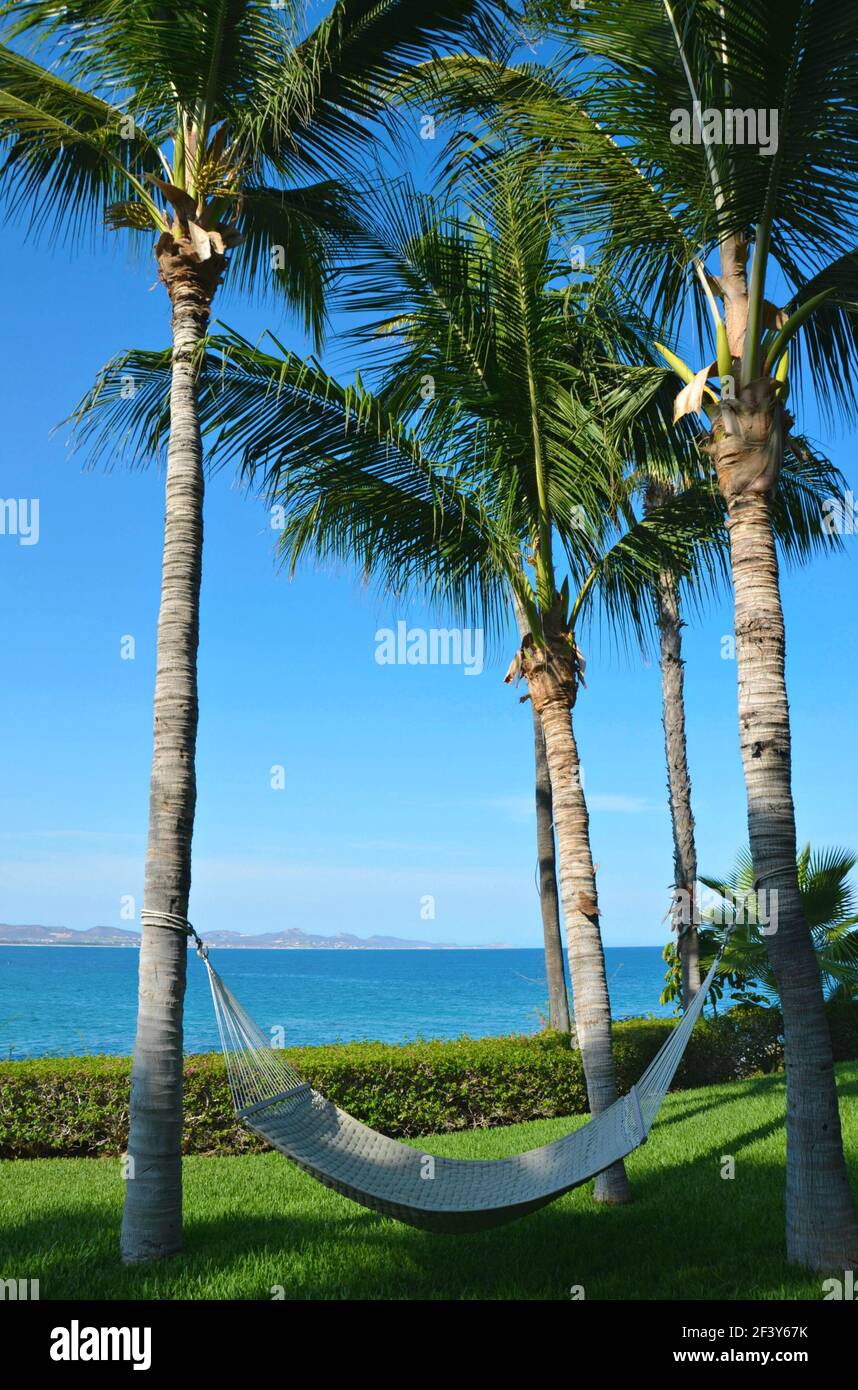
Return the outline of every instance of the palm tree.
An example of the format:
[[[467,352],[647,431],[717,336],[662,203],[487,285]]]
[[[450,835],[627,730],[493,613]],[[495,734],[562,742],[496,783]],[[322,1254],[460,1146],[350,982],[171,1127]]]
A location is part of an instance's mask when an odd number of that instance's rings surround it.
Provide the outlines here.
[[[731,873],[719,879],[701,878],[716,900],[702,911],[704,925],[700,931],[701,959],[707,969],[721,948],[725,946],[718,973],[730,986],[734,1002],[780,1006],[777,982],[766,944],[766,935],[773,925],[771,900],[756,892],[754,865],[749,849],[742,849]],[[858,903],[850,877],[858,860],[854,853],[837,847],[814,851],[807,843],[797,855],[797,875],[804,913],[810,929],[825,999],[853,999],[858,991]],[[676,991],[672,976],[676,962],[670,958],[669,981],[661,1000],[668,1003]]]
[[[0,48],[0,130],[6,203],[28,211],[33,227],[50,220],[72,241],[88,222],[155,238],[155,257],[172,309],[172,343],[165,523],[154,707],[155,713],[137,1035],[133,1062],[129,1159],[121,1249],[127,1262],[170,1255],[181,1245],[182,1023],[187,951],[185,932],[163,927],[187,922],[195,801],[195,747],[198,712],[197,671],[204,476],[194,352],[206,332],[212,301],[230,263],[235,286],[284,294],[316,338],[321,331],[331,262],[350,228],[339,184],[323,174],[335,158],[367,136],[367,121],[381,110],[376,86],[431,49],[435,37],[463,32],[471,16],[491,6],[442,0],[428,22],[405,3],[340,0],[316,29],[301,36],[301,8],[255,0],[196,0],[191,6],[156,0],[69,0],[14,0],[2,7],[7,43]],[[29,33],[51,53],[51,66],[42,66],[10,45]]]
[[[567,1034],[573,1032],[573,1021],[570,1011],[566,983],[557,874],[552,791],[542,726],[535,708],[531,704],[534,739],[536,835],[539,892],[549,1003],[548,1023],[551,1028]]]
[[[681,630],[683,625],[678,584],[674,574],[665,569],[657,578],[654,589],[654,600],[659,639],[659,661],[662,689],[662,712],[670,812],[674,851],[674,868],[671,916],[681,970],[683,1008],[687,1008],[701,984],[696,908],[697,857],[688,760]],[[670,485],[655,479],[647,485],[645,506],[649,510],[664,504],[671,494]]]
[[[858,189],[855,154],[858,124],[849,94],[858,82],[858,24],[853,8],[817,0],[778,6],[734,0],[703,7],[663,2],[632,7],[612,2],[600,7],[595,23],[576,27],[575,42],[614,74],[613,87],[581,104],[615,139],[606,158],[604,136],[591,134],[588,150],[606,177],[599,182],[611,203],[608,255],[634,285],[644,276],[654,298],[680,290],[676,267],[695,275],[711,311],[716,344],[713,362],[695,373],[678,368],[687,381],[676,415],[706,407],[710,427],[707,441],[727,510],[734,597],[740,731],[755,885],[778,895],[778,930],[765,938],[783,1008],[787,1073],[787,1246],[790,1259],[818,1268],[841,1267],[858,1253],[858,1228],[844,1160],[832,1056],[817,962],[797,880],[789,713],[784,674],[785,641],[771,508],[792,423],[786,408],[790,346],[805,323],[810,371],[829,401],[848,400],[848,370],[856,364],[856,336],[846,308],[858,265],[851,243]],[[673,113],[749,111],[778,114],[778,148],[747,145],[674,143],[664,117]],[[793,295],[778,313],[765,296],[775,267],[793,287]],[[649,211],[644,225],[627,194],[627,165],[636,169]],[[656,245],[643,243],[656,220],[673,228]],[[806,170],[816,163],[824,167],[813,181],[823,196],[810,196]],[[621,166],[624,193],[607,185]],[[721,379],[717,393],[706,388],[712,375]],[[717,260],[714,275],[705,266],[710,251]]]
[[[571,1033],[572,1027],[566,984],[557,874],[552,791],[542,726],[535,708],[531,703],[534,740],[536,833],[538,883],[543,934],[547,983],[549,994],[549,1026],[564,1033]],[[525,612],[513,593],[513,604],[520,641],[524,639],[529,629]]]
[[[674,573],[665,569],[654,584],[653,602],[659,638],[659,656],[662,690],[662,711],[674,853],[674,881],[671,913],[675,944],[665,948],[668,959],[676,949],[683,1009],[688,1007],[700,984],[702,969],[698,936],[697,856],[688,759],[682,647],[683,610],[680,588]],[[785,455],[773,511],[773,526],[780,553],[790,563],[805,563],[818,552],[842,549],[842,540],[826,524],[825,501],[845,489],[845,480],[838,469],[814,450],[807,440],[792,439]],[[657,477],[642,480],[645,510],[664,505],[681,481],[667,482]],[[690,597],[699,603],[702,594],[691,589]]]
[[[577,1033],[594,1114],[615,1099],[609,1007],[587,810],[571,716],[582,673],[574,630],[597,594],[609,617],[642,626],[654,576],[670,567],[687,574],[701,541],[720,531],[721,512],[707,483],[640,519],[633,512],[624,481],[625,459],[607,424],[621,401],[651,472],[665,429],[654,430],[647,411],[664,378],[634,370],[628,390],[616,354],[640,355],[642,334],[599,283],[586,288],[569,283],[568,266],[557,259],[540,191],[511,158],[472,168],[469,219],[403,187],[364,204],[366,256],[347,281],[348,303],[372,321],[356,333],[365,363],[374,344],[381,385],[342,387],[317,365],[283,351],[264,352],[234,335],[211,340],[200,406],[224,456],[237,453],[271,498],[285,503],[284,553],[293,566],[304,552],[348,558],[398,591],[417,584],[430,597],[497,630],[513,601],[521,622],[521,643],[508,678],[523,677],[543,733],[550,778]],[[136,352],[109,366],[95,392],[106,430],[122,408],[116,385],[129,371],[140,384],[133,403],[138,427],[146,433],[162,411],[162,359]],[[597,1195],[611,1201],[626,1198],[625,1175],[619,1168],[599,1182]],[[555,555],[562,555],[568,578],[559,586]]]
[[[504,113],[505,127],[531,135],[554,215],[564,220],[572,239],[600,246],[613,273],[660,318],[689,321],[700,333],[710,313],[714,344],[707,363],[697,372],[673,356],[669,359],[686,384],[676,412],[705,412],[709,447],[727,510],[735,613],[740,739],[747,791],[749,836],[757,881],[779,895],[779,931],[766,939],[783,1006],[787,1065],[787,1247],[789,1260],[815,1268],[843,1268],[858,1252],[858,1222],[846,1172],[830,1041],[815,954],[798,887],[789,712],[784,675],[785,638],[772,517],[792,421],[786,408],[791,375],[809,377],[826,410],[854,416],[853,375],[858,359],[854,311],[858,273],[854,231],[858,194],[858,9],[842,0],[657,0],[607,0],[582,12],[551,0],[533,0],[527,10],[568,44],[568,66],[509,68],[483,59],[436,62],[411,79],[411,91],[435,91],[440,108]],[[773,298],[785,280],[789,296],[778,310]]]

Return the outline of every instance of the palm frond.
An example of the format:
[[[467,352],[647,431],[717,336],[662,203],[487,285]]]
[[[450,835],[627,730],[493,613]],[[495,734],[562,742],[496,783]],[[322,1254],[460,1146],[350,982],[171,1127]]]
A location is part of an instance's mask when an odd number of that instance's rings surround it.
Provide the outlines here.
[[[773,528],[780,552],[790,563],[805,563],[816,555],[835,552],[842,549],[842,539],[830,521],[829,511],[832,501],[845,493],[846,481],[839,469],[804,437],[790,435],[786,442],[784,459],[771,507]]]
[[[784,310],[791,316],[800,306],[825,291],[831,291],[831,296],[818,306],[804,325],[792,354],[790,378],[801,388],[805,381],[813,388],[824,414],[831,420],[833,404],[849,414],[853,407],[855,374],[858,369],[858,249],[851,249],[808,278],[787,249],[781,248],[780,260],[791,282],[799,288]]]
[[[858,920],[855,890],[850,878],[858,859],[851,851],[834,847],[814,851],[808,843],[797,854],[798,885],[803,909],[812,936],[825,994],[853,997],[858,987]],[[719,904],[703,914],[721,925],[713,927],[716,938],[723,942],[727,928],[735,922],[741,924],[726,946],[722,968],[740,973],[755,982],[773,1002],[777,1002],[777,990],[762,928],[778,907],[770,896],[758,904],[750,849],[743,848],[731,873],[722,880],[702,877],[701,882],[718,896]]]
[[[250,182],[242,187],[238,223],[243,239],[231,256],[231,283],[240,289],[255,293],[259,298],[284,300],[295,310],[316,343],[320,341],[327,318],[328,295],[335,282],[338,267],[358,230],[344,187],[332,179],[311,185],[280,189]]]
[[[11,18],[10,36],[34,35],[38,45],[60,49],[63,70],[74,85],[91,90],[109,90],[128,102],[131,115],[156,129],[172,127],[178,105],[199,126],[204,142],[218,120],[234,122],[260,86],[276,77],[293,50],[298,6],[257,0],[196,0],[191,6],[172,0],[136,0],[130,5],[117,0],[73,0],[61,7],[50,0],[11,0],[2,11]]]
[[[727,546],[721,498],[708,482],[701,481],[663,501],[625,530],[598,557],[581,589],[575,611],[586,624],[601,614],[615,638],[646,647],[655,623],[654,589],[664,574],[672,574],[681,590],[698,602],[702,593],[725,582],[727,567]]]
[[[133,194],[144,206],[152,229],[163,225],[145,186],[146,174],[161,169],[158,150],[143,128],[134,127],[134,138],[123,138],[123,115],[104,100],[77,87],[8,47],[0,46],[0,175],[4,204],[16,214],[23,214],[31,229],[56,228],[65,221],[78,231],[99,223],[109,207]]]
[[[368,140],[367,122],[380,120],[386,109],[385,91],[407,68],[429,59],[445,45],[478,41],[478,35],[494,31],[504,4],[486,0],[439,0],[430,9],[412,4],[411,0],[337,0],[329,13],[299,45],[279,72],[257,87],[253,109],[248,111],[243,129],[250,144],[273,158],[286,147],[309,169],[319,174],[353,164],[356,150]]]

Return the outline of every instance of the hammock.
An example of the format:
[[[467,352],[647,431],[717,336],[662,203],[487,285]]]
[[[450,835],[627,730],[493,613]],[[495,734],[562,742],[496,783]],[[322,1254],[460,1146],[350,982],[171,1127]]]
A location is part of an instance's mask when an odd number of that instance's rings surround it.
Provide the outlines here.
[[[322,1184],[366,1207],[410,1225],[437,1232],[462,1233],[499,1226],[542,1207],[600,1173],[644,1143],[678,1067],[718,965],[717,958],[689,1008],[630,1092],[573,1132],[549,1144],[500,1160],[453,1160],[431,1155],[375,1132],[330,1102],[299,1077],[278,1048],[273,1049],[210,963],[206,949],[184,921],[181,928],[194,936],[207,969],[234,1107],[240,1121]],[[181,919],[166,922],[166,914],[157,914],[160,924],[176,926]]]

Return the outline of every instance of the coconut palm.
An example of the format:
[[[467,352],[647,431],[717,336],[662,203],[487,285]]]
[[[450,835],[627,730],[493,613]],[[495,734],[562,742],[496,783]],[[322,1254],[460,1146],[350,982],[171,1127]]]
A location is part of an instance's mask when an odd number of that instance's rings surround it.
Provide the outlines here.
[[[798,331],[806,325],[803,348],[811,376],[829,403],[848,401],[848,376],[856,365],[856,334],[848,314],[858,267],[852,240],[858,189],[858,118],[850,97],[858,81],[858,21],[853,8],[826,0],[797,0],[779,7],[734,0],[702,6],[664,2],[631,7],[613,2],[600,7],[594,23],[576,26],[575,42],[613,73],[613,83],[585,103],[589,115],[615,138],[606,157],[604,139],[592,133],[588,148],[600,170],[610,256],[632,285],[646,281],[654,297],[681,292],[680,272],[696,277],[713,317],[713,361],[696,371],[677,365],[686,382],[676,414],[707,408],[709,448],[728,512],[735,618],[741,748],[747,788],[749,833],[756,885],[778,895],[778,931],[765,936],[784,1014],[788,1096],[787,1242],[789,1258],[816,1267],[840,1267],[858,1252],[858,1226],[844,1162],[833,1065],[819,970],[797,880],[789,714],[784,674],[784,635],[771,507],[792,422],[787,410],[791,350],[800,346]],[[682,143],[681,117],[699,112],[751,111],[778,117],[777,148],[765,150],[760,130],[757,145]],[[651,213],[633,229],[630,219],[642,210],[608,183],[619,165],[635,167]],[[793,290],[779,312],[766,297],[781,272]],[[643,243],[656,218],[673,229],[655,245]],[[716,392],[706,385],[710,375],[720,379]],[[807,170],[817,165],[811,193]]]
[[[364,204],[366,256],[347,281],[348,303],[371,320],[356,333],[365,362],[374,348],[380,386],[342,388],[317,365],[280,350],[263,351],[235,336],[211,340],[201,406],[223,456],[238,452],[248,473],[285,507],[282,546],[292,565],[306,552],[343,556],[400,591],[412,587],[495,630],[506,620],[511,598],[521,619],[521,643],[508,679],[523,678],[542,730],[550,778],[576,1022],[592,1110],[597,1113],[615,1098],[610,1017],[588,817],[571,717],[582,673],[574,631],[597,595],[609,617],[643,626],[654,576],[670,567],[687,574],[700,543],[720,533],[721,509],[706,481],[642,519],[635,515],[625,483],[626,457],[609,424],[623,409],[632,443],[645,459],[665,432],[653,427],[651,403],[664,381],[638,369],[624,374],[618,358],[643,352],[641,331],[602,285],[571,284],[567,261],[558,260],[540,189],[512,158],[471,167],[469,219],[403,187]],[[159,358],[137,352],[108,368],[94,394],[109,424],[122,407],[116,384],[130,372],[139,385],[131,418],[149,428],[162,408]],[[621,1169],[599,1181],[598,1196],[619,1201],[627,1194]]]
[[[536,846],[537,852],[537,878],[542,926],[548,999],[548,1026],[558,1031],[571,1034],[573,1026],[567,991],[557,874],[556,851],[551,783],[541,722],[535,708],[531,705],[534,740]],[[513,603],[519,636],[523,640],[528,630],[526,615],[513,594]]]
[[[501,155],[497,166],[480,164],[470,202],[476,212],[468,233],[469,253],[462,261],[462,228],[451,228],[436,248],[434,230],[420,240],[435,256],[418,302],[401,311],[403,291],[413,294],[415,269],[410,260],[417,239],[400,228],[377,239],[383,258],[400,262],[403,274],[379,287],[377,266],[370,271],[370,291],[356,306],[372,313],[388,309],[397,328],[405,325],[408,350],[388,366],[383,395],[403,419],[413,412],[414,381],[430,381],[438,409],[425,411],[418,437],[443,456],[456,432],[458,448],[467,445],[462,430],[466,411],[486,434],[477,441],[482,451],[497,431],[499,448],[520,454],[524,443],[532,493],[531,531],[525,540],[533,572],[532,585],[518,567],[508,576],[522,640],[514,671],[526,679],[534,718],[538,720],[549,770],[560,853],[560,878],[575,1003],[576,1029],[587,1071],[591,1107],[596,1112],[614,1096],[607,993],[588,817],[571,717],[580,675],[569,594],[557,592],[551,549],[554,530],[568,531],[576,510],[593,521],[600,507],[605,518],[617,512],[616,500],[603,491],[596,509],[565,499],[573,511],[561,527],[548,488],[561,489],[570,459],[553,415],[559,395],[561,417],[567,396],[552,380],[555,353],[568,373],[570,288],[552,295],[547,288],[567,270],[556,259],[539,182],[521,180],[513,161]],[[626,1193],[620,1174],[597,1185],[597,1195],[618,1199]],[[596,385],[582,375],[573,388],[574,409],[582,409],[586,385]],[[501,392],[510,396],[510,418],[505,422],[496,405]],[[576,549],[578,564],[587,553],[587,538],[579,535]],[[454,354],[445,346],[452,330],[458,338]],[[525,356],[514,374],[511,363],[523,348]],[[506,336],[509,327],[523,335],[514,342]],[[580,580],[587,587],[592,577],[585,569]],[[600,299],[594,295],[596,325]],[[461,319],[451,321],[451,304]],[[614,575],[609,563],[600,573]],[[546,389],[551,405],[541,401]]]
[[[186,936],[162,924],[187,920],[195,803],[194,763],[198,708],[196,668],[202,547],[203,465],[193,351],[206,331],[212,300],[228,269],[234,286],[284,296],[318,337],[332,260],[349,228],[340,188],[328,174],[331,163],[367,136],[367,119],[379,113],[378,85],[431,49],[436,36],[461,33],[481,4],[441,0],[428,20],[396,0],[340,0],[314,30],[306,31],[302,6],[257,0],[198,0],[187,6],[163,0],[16,0],[0,8],[7,25],[0,53],[0,112],[4,197],[36,230],[47,224],[71,242],[93,223],[155,239],[155,258],[172,310],[172,344],[162,590],[158,630],[154,734],[137,1036],[133,1063],[129,1163],[121,1248],[126,1261],[170,1255],[181,1243],[182,1017],[186,962]],[[51,56],[47,67],[18,51],[26,35]]]
[[[779,931],[766,939],[783,1006],[787,1065],[787,1246],[789,1259],[817,1268],[844,1267],[858,1251],[858,1224],[845,1166],[831,1050],[815,954],[797,883],[789,714],[784,675],[785,639],[772,520],[792,421],[786,407],[790,386],[803,379],[816,389],[824,410],[853,414],[858,341],[853,313],[858,296],[858,251],[853,244],[858,192],[858,10],[842,0],[645,0],[608,0],[583,12],[552,0],[535,0],[527,9],[567,44],[568,67],[511,69],[482,59],[433,64],[410,80],[410,91],[434,90],[440,106],[484,114],[503,106],[505,124],[531,134],[556,217],[565,217],[573,240],[586,235],[657,319],[673,316],[703,332],[710,321],[714,346],[699,370],[671,354],[668,359],[685,383],[676,413],[700,412],[728,515],[735,616],[741,750],[747,790],[749,837],[758,882],[780,895]]]
[[[550,1028],[569,1034],[573,1029],[566,984],[557,872],[552,791],[544,737],[540,720],[535,708],[531,705],[534,740],[536,842],[538,882],[548,993],[548,1021]],[[527,629],[522,623],[519,634],[523,640]]]
[[[706,969],[725,944],[718,973],[730,986],[734,1002],[779,1006],[778,986],[766,944],[766,934],[776,923],[776,906],[765,892],[757,892],[752,857],[747,847],[740,852],[731,873],[719,879],[700,879],[716,900],[703,908],[700,936],[701,960]],[[797,875],[804,911],[812,936],[825,999],[854,998],[858,990],[858,902],[850,877],[858,860],[854,853],[837,847],[815,850],[807,843],[797,855]],[[662,997],[664,1003],[676,996],[675,959],[669,957],[668,985]]]
[[[683,1009],[688,1007],[701,984],[695,893],[697,870],[695,831],[688,760],[681,630],[683,626],[678,585],[674,575],[668,569],[658,576],[654,590],[654,600],[659,639],[659,662],[662,690],[662,721],[664,734],[668,790],[674,853],[673,893],[671,907],[671,917],[681,971],[681,994]],[[671,492],[670,485],[656,479],[647,484],[645,506],[650,510],[662,505]]]
[[[653,603],[658,634],[668,791],[674,850],[674,872],[671,916],[675,938],[666,949],[666,958],[675,959],[681,982],[680,996],[683,1008],[687,1008],[700,985],[702,970],[698,937],[697,854],[687,747],[687,727],[685,703],[685,665],[682,653],[683,605],[675,573],[665,569],[654,584]],[[786,451],[773,511],[773,524],[780,555],[790,564],[804,563],[820,552],[843,549],[841,538],[827,525],[826,502],[845,488],[845,480],[839,470],[812,448],[807,439],[793,439]],[[658,478],[642,480],[645,509],[663,505],[678,483]]]

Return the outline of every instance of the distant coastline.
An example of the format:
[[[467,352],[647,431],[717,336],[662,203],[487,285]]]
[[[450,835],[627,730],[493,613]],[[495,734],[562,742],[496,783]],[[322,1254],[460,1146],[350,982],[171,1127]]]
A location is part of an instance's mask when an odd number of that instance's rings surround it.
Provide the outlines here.
[[[327,951],[331,952],[358,951],[449,952],[530,949],[536,949],[532,946],[515,947],[508,943],[497,943],[465,945],[456,944],[396,945],[377,945],[343,946],[254,944],[250,945],[213,943],[206,937],[206,944],[218,950],[242,950]],[[83,948],[109,950],[114,949],[120,950],[139,949],[139,941],[127,943],[57,941],[10,941],[0,937],[0,947],[38,947],[46,949],[79,949]]]
[[[467,945],[433,942],[384,936],[362,938],[345,932],[330,936],[305,932],[298,928],[291,928],[284,931],[243,935],[237,932],[214,931],[205,935],[206,944],[217,950],[381,951],[385,950],[418,951],[503,950],[512,948],[505,943]],[[85,929],[50,928],[39,925],[14,926],[10,924],[0,924],[0,946],[85,947],[139,949],[141,938],[140,933],[131,930],[102,926]]]

